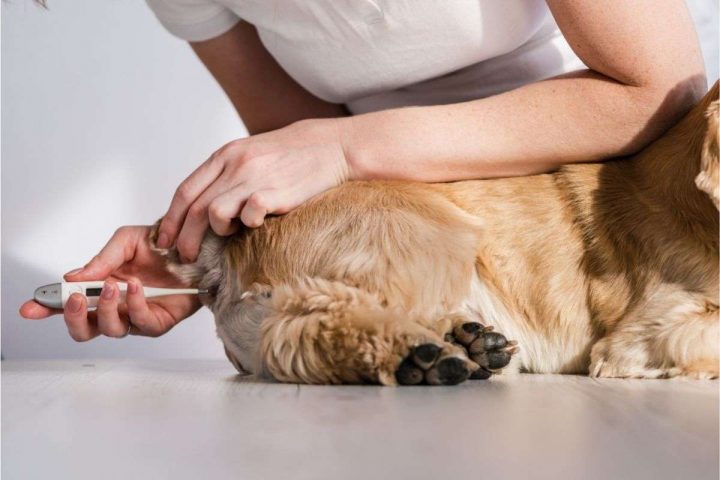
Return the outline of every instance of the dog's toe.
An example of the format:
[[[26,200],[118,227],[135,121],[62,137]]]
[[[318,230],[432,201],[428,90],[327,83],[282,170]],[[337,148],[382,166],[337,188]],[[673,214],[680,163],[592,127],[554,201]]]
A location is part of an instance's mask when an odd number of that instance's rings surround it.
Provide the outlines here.
[[[466,360],[456,357],[446,357],[441,359],[429,370],[425,374],[425,378],[428,384],[435,385],[456,385],[465,381],[470,377],[471,371]]]
[[[420,384],[439,385],[456,385],[468,379],[473,371],[477,369],[477,365],[467,359],[462,352],[453,347],[444,348],[433,343],[426,343],[413,348],[410,353],[399,365],[395,373],[396,381],[401,385],[416,385]]]
[[[427,370],[433,365],[440,355],[441,349],[440,347],[434,344],[429,343],[418,346],[414,350],[412,356],[414,363],[423,370]]]
[[[424,372],[421,368],[417,366],[411,358],[407,358],[401,362],[395,374],[398,384],[403,385],[416,385],[422,383],[424,379]]]

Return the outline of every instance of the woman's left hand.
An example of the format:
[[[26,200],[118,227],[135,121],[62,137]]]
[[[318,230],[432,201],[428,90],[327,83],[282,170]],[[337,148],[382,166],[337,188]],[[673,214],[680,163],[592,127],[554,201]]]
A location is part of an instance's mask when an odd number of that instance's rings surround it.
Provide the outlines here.
[[[262,225],[266,215],[287,213],[312,197],[350,179],[351,170],[342,145],[341,123],[343,118],[301,121],[277,130],[233,141],[223,146],[181,183],[176,191],[168,211],[161,222],[157,244],[163,249],[175,243],[183,261],[195,261],[205,232],[209,225],[217,235],[226,236],[238,229],[237,217],[250,228]]]

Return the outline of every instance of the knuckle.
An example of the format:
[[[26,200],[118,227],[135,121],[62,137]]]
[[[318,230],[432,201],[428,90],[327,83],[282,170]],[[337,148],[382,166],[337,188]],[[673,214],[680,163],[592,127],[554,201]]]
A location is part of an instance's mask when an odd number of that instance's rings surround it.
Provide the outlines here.
[[[226,209],[221,202],[214,202],[209,205],[208,210],[209,215],[216,219],[224,219],[227,215]]]
[[[218,161],[223,162],[225,157],[231,157],[237,155],[240,149],[240,144],[236,141],[231,141],[220,148],[217,152],[217,154],[212,157],[213,161]]]
[[[176,199],[182,202],[189,202],[191,199],[191,185],[187,181],[183,181],[176,190],[175,195]]]
[[[131,234],[132,228],[128,226],[122,226],[117,228],[113,234],[109,242],[107,243],[114,243],[122,241],[127,238]]]
[[[264,195],[256,192],[252,194],[248,200],[248,204],[252,207],[258,209],[264,209],[267,204],[266,199]]]
[[[215,202],[211,202],[208,207],[208,215],[211,217],[220,217],[222,214],[222,210],[221,206],[217,203]]]
[[[205,206],[201,204],[197,203],[193,203],[188,210],[188,216],[195,218],[198,218],[203,216],[205,211]]]
[[[236,152],[242,149],[245,142],[243,139],[236,139],[227,143],[225,147],[230,151],[232,152]]]

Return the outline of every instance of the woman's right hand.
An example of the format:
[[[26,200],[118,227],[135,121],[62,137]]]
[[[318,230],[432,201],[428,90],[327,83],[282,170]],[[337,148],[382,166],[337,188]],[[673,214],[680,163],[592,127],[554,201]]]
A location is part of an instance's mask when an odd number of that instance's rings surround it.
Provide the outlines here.
[[[70,282],[106,280],[96,310],[88,312],[87,301],[83,295],[77,293],[70,296],[63,310],[48,308],[32,300],[25,302],[20,309],[20,316],[29,319],[42,319],[58,314],[63,314],[70,336],[77,341],[86,341],[100,335],[122,339],[127,333],[154,337],[164,334],[182,320],[197,311],[201,305],[196,295],[173,295],[146,300],[143,293],[143,284],[155,287],[178,287],[178,280],[165,269],[165,259],[150,248],[149,235],[151,226],[126,226],[117,230],[105,247],[83,268],[74,270],[64,275],[64,280]],[[119,304],[119,291],[115,284],[118,280],[129,284],[125,304]]]

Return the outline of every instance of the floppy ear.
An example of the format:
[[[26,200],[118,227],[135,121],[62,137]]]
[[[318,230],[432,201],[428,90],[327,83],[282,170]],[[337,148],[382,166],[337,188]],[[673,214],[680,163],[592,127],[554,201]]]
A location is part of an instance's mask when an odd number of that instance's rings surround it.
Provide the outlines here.
[[[720,209],[720,148],[719,144],[720,128],[720,100],[715,100],[710,105],[706,112],[707,126],[700,162],[700,171],[695,180],[697,187],[709,195],[718,209]]]

